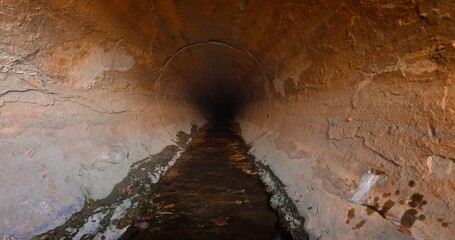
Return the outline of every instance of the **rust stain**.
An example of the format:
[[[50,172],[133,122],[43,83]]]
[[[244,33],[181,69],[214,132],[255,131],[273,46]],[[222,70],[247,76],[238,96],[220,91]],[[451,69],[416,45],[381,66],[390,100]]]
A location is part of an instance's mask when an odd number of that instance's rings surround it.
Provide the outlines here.
[[[403,226],[408,228],[412,227],[414,223],[417,219],[417,213],[418,213],[416,209],[410,209],[406,211],[401,218],[400,222]]]
[[[359,229],[363,227],[366,222],[364,221],[366,220],[361,220],[360,222],[355,225],[355,229]]]
[[[378,203],[379,199],[379,197],[375,197],[374,200],[374,204]]]
[[[348,224],[351,222],[349,221],[355,217],[355,209],[353,208],[351,208],[348,212],[347,216],[348,218],[345,223]]]
[[[355,210],[356,209],[352,208],[348,211],[348,215],[347,215],[349,219],[353,219],[355,216]]]
[[[391,200],[389,200],[385,202],[380,212],[382,214],[384,214],[388,212],[395,204],[395,202]]]
[[[412,200],[407,204],[411,207],[416,208],[420,208],[428,203],[426,202],[428,201],[423,200],[424,196],[421,194],[417,194],[417,193],[412,195],[410,200]]]
[[[375,212],[374,209],[370,208],[372,207],[367,207],[366,210],[367,215],[371,215]]]

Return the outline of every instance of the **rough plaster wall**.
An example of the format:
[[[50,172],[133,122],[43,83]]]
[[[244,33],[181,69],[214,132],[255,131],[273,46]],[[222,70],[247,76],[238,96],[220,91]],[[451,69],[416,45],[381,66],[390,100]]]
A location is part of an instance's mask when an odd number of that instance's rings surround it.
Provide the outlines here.
[[[219,41],[249,53],[260,63],[254,68],[244,68],[244,61],[232,58],[229,64],[246,70],[243,80],[266,73],[268,81],[258,87],[246,80],[238,90],[250,93],[255,87],[268,90],[274,94],[258,94],[238,118],[245,138],[253,143],[252,151],[258,159],[268,164],[288,187],[288,191],[306,220],[306,226],[312,238],[333,239],[371,238],[380,239],[405,239],[411,236],[418,239],[449,239],[454,230],[454,139],[454,16],[454,1],[355,1],[150,1],[24,1],[2,0],[0,4],[0,142],[1,161],[0,180],[0,233],[26,237],[53,227],[80,208],[84,197],[97,199],[107,195],[114,184],[122,179],[133,162],[161,150],[179,129],[188,130],[191,121],[203,122],[187,96],[172,96],[172,101],[162,102],[157,82],[164,64],[179,49],[195,43]],[[209,54],[203,54],[185,67],[170,68],[168,78],[178,78],[175,93],[184,93],[188,86],[182,79],[192,78],[195,85],[204,83],[195,66],[207,66]],[[423,195],[423,201],[409,201],[415,192]],[[371,206],[381,213],[368,211],[363,205]],[[408,186],[412,179],[416,186]]]
[[[48,2],[30,1],[1,1],[0,12],[0,138],[1,165],[0,174],[0,237],[6,234],[25,239],[61,224],[72,214],[81,208],[85,199],[100,199],[108,195],[116,183],[123,179],[134,162],[161,151],[167,145],[174,144],[173,138],[163,127],[159,117],[157,103],[153,88],[153,80],[160,68],[150,64],[153,50],[148,48],[147,41],[138,40],[134,34],[126,35],[118,25],[119,21],[103,21],[107,16],[87,12],[91,9],[84,9],[86,3],[79,3],[78,7],[64,6],[63,1]],[[175,132],[179,130],[190,131],[190,121],[198,122],[203,118],[181,119],[175,114],[168,117],[168,123]]]
[[[269,69],[275,92],[274,105],[260,137],[245,135],[249,141],[255,140],[252,152],[262,161],[269,165],[288,187],[288,192],[305,218],[307,230],[314,239],[359,239],[369,237],[376,239],[399,239],[411,236],[417,239],[450,239],[455,230],[453,223],[455,204],[454,162],[455,144],[455,99],[454,72],[455,40],[454,1],[361,1],[354,4],[340,2],[320,5],[316,9],[309,4],[290,4],[277,10],[280,14],[266,39],[279,35],[281,39],[275,50],[261,53],[259,58]],[[264,122],[248,118],[241,121],[244,130],[254,126],[263,126]],[[301,44],[301,48],[289,48],[289,42]],[[378,212],[373,212],[364,206],[374,207]],[[255,110],[254,104],[246,112]],[[309,25],[299,25],[306,21]]]

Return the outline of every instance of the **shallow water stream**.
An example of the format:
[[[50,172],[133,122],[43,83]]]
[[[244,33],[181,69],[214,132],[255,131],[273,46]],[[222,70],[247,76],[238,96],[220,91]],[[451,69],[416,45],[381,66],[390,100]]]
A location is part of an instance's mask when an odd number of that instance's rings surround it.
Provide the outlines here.
[[[271,239],[280,237],[280,233],[276,226],[278,221],[277,216],[268,205],[268,199],[255,167],[247,155],[247,147],[240,136],[235,132],[235,128],[226,124],[210,124],[200,131],[176,164],[163,178],[158,184],[156,193],[149,201],[153,201],[154,207],[144,211],[143,221],[140,220],[124,234],[124,239],[144,239],[148,237],[155,239]]]
[[[180,134],[178,146],[170,146],[161,153],[143,160],[132,166],[130,173],[124,180],[116,186],[110,196],[105,199],[87,203],[83,210],[72,217],[62,226],[36,238],[39,239],[245,239],[293,239],[302,239],[297,235],[303,235],[296,230],[303,224],[303,220],[295,218],[295,210],[283,191],[280,192],[279,180],[274,180],[273,175],[263,166],[254,164],[254,157],[248,153],[248,147],[242,139],[238,125],[226,122],[208,123],[198,131],[194,128],[191,135]],[[260,179],[266,177],[271,182],[266,186]]]

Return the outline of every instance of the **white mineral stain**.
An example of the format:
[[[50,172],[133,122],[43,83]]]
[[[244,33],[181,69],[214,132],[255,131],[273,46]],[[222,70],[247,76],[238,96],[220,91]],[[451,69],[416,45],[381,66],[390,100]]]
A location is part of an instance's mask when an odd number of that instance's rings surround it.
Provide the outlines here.
[[[351,202],[357,204],[361,204],[365,203],[368,198],[373,187],[379,183],[383,180],[385,180],[385,176],[373,174],[370,170],[367,173],[362,176],[360,185],[359,186],[353,195],[351,199]]]

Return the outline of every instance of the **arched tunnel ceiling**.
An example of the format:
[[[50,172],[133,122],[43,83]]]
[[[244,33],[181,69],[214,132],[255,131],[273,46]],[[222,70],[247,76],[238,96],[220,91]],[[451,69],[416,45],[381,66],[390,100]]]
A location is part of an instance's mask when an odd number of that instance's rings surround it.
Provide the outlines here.
[[[216,114],[220,114],[224,117],[240,112],[247,105],[262,102],[266,108],[271,99],[270,91],[270,83],[267,75],[263,67],[253,55],[245,50],[239,49],[223,42],[210,41],[188,45],[178,50],[169,57],[161,69],[155,87],[162,114],[166,116],[163,111],[175,112],[175,108],[187,104],[191,104],[199,109],[200,114],[212,119]]]
[[[217,106],[202,104],[222,96],[237,102],[241,107],[236,116],[246,141],[252,144],[251,152],[280,178],[305,221],[305,227],[312,238],[343,239],[449,239],[455,231],[454,219],[455,105],[455,11],[455,2],[443,0],[390,0],[302,1],[244,0],[232,1],[210,0],[189,1],[57,0],[2,0],[0,4],[0,148],[1,155],[0,190],[9,193],[0,195],[0,235],[28,238],[59,225],[82,207],[85,200],[101,199],[109,195],[115,184],[124,178],[132,164],[173,144],[179,131],[190,132],[191,123],[203,125],[207,110]]]

